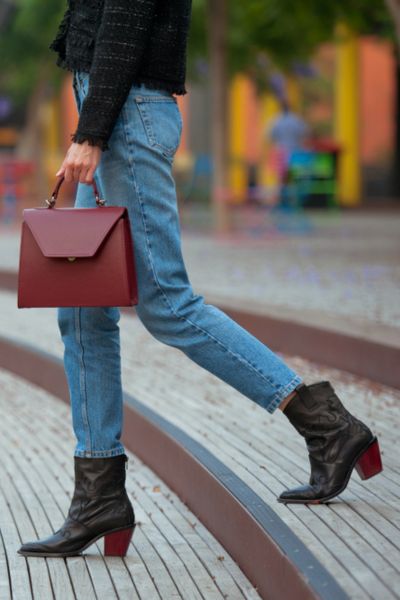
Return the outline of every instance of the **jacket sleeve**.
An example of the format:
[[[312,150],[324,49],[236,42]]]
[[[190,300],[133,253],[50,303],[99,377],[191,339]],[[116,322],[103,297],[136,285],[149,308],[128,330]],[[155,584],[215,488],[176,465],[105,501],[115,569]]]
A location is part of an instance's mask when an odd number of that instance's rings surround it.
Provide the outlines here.
[[[65,39],[67,34],[70,22],[71,12],[69,2],[61,22],[58,28],[55,38],[53,39],[48,47],[53,50],[59,53],[58,64],[59,64],[65,61],[66,57]]]
[[[127,97],[141,60],[150,34],[157,0],[105,0],[101,22],[97,34],[93,58],[90,70],[89,85],[87,94],[82,104],[77,129],[71,136],[73,142],[81,143],[86,140],[91,145],[98,145],[104,150],[110,148],[107,143],[122,107]]]

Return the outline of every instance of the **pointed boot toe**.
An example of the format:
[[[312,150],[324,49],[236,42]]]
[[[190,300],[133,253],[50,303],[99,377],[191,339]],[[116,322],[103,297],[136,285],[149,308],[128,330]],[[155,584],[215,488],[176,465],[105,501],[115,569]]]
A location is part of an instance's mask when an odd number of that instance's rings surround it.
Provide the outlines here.
[[[42,556],[47,555],[47,553],[51,552],[52,546],[57,538],[60,530],[45,538],[42,538],[38,540],[23,543],[17,552],[22,555],[29,556],[37,555],[38,556]]]
[[[280,494],[280,496],[276,499],[280,502],[289,503],[291,502],[296,503],[309,503],[316,502],[317,491],[309,485],[303,485],[295,488],[286,490]]]
[[[19,554],[24,555],[38,555],[43,552],[46,552],[47,549],[46,546],[38,541],[36,542],[32,541],[34,542],[28,542],[21,545],[21,546],[17,551]]]

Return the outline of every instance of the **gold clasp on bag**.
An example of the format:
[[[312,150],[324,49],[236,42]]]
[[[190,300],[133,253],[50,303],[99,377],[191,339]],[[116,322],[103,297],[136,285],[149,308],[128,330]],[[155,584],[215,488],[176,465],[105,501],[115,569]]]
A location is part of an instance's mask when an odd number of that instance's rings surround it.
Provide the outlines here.
[[[70,262],[72,262],[76,260],[76,257],[68,257],[67,261],[68,260]]]

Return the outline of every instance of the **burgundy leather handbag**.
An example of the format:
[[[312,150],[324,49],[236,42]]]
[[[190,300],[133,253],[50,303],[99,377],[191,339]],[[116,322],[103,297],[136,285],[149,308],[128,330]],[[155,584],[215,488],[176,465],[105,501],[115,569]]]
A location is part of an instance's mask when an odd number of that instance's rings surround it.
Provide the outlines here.
[[[24,210],[21,235],[18,280],[18,308],[30,307],[97,306],[130,306],[138,303],[138,293],[132,240],[127,208],[120,206],[105,206],[105,201],[100,198],[94,179],[92,183],[97,206],[86,208],[55,208],[56,199],[64,177],[60,177],[50,199],[46,199],[47,206]]]

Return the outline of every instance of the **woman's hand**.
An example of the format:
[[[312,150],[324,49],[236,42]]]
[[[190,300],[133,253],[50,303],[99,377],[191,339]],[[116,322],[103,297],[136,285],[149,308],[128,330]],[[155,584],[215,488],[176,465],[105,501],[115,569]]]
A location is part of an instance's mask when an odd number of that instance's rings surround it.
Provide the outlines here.
[[[101,159],[102,151],[100,147],[91,145],[86,141],[82,143],[72,143],[60,168],[56,174],[56,176],[63,175],[66,182],[77,182],[89,184],[93,182],[94,173]]]

